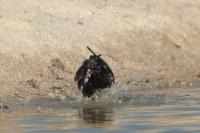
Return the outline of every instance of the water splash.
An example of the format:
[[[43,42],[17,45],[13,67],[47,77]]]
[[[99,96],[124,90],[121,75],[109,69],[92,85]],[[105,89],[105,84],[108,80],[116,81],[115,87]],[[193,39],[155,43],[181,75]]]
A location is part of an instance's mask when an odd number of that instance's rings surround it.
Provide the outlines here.
[[[134,89],[128,88],[125,84],[124,86],[116,85],[110,88],[106,88],[108,89],[103,90],[95,95],[95,102],[99,103],[100,104],[116,104],[114,105],[122,104],[126,104],[143,105],[156,105],[162,103],[164,99],[164,95],[160,94],[150,94],[145,92],[135,93]]]
[[[39,98],[37,97],[29,101],[28,105],[31,106],[40,106],[44,108],[50,108],[65,109],[69,107],[71,108],[74,107],[88,106],[107,105],[111,106],[120,105],[128,105],[126,104],[139,106],[150,105],[158,105],[164,103],[165,97],[163,94],[150,94],[146,92],[136,93],[135,93],[134,89],[129,88],[125,85],[114,85],[110,88],[107,88],[97,92],[90,98],[83,98],[82,94],[80,93],[76,94],[71,92],[56,99],[40,97]]]

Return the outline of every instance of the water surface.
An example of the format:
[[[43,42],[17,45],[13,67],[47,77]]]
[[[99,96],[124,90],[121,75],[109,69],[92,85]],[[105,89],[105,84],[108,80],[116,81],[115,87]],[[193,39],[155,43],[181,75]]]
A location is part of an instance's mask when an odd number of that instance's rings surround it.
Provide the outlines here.
[[[200,133],[200,107],[198,103],[200,101],[196,95],[184,95],[190,91],[190,94],[193,92],[196,94],[199,92],[197,88],[196,90],[186,90],[182,94],[182,96],[174,95],[169,95],[163,96],[163,94],[150,94],[146,95],[142,94],[136,95],[125,95],[118,97],[113,96],[111,99],[101,98],[95,101],[86,101],[76,106],[69,106],[65,108],[59,109],[57,107],[56,111],[42,111],[39,113],[14,113],[1,115],[0,122],[0,133],[59,133],[64,133],[68,132],[73,133],[80,133],[78,132],[87,133],[100,133],[107,132],[114,133],[118,132],[133,133],[153,133],[157,132],[162,133],[189,133],[187,132],[196,133]]]

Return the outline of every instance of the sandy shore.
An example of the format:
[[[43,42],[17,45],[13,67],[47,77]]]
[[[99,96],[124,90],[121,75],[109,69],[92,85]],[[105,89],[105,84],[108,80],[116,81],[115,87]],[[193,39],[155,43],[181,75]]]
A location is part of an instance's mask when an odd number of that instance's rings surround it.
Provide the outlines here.
[[[76,71],[84,59],[88,58],[90,53],[85,46],[89,46],[97,53],[102,54],[104,58],[112,68],[117,80],[117,84],[138,84],[135,82],[150,83],[154,88],[163,87],[183,87],[191,84],[190,81],[195,82],[196,86],[200,85],[198,82],[200,77],[200,44],[199,46],[200,38],[200,0],[108,0],[28,0],[0,0],[0,80],[1,96],[7,101],[22,102],[36,95],[47,95],[60,88],[65,94],[78,93],[76,86],[73,80]]]

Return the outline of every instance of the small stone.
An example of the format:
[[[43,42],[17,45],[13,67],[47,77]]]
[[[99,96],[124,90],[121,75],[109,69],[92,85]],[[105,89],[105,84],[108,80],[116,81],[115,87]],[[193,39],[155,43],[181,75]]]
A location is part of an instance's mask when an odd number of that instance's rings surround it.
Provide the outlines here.
[[[33,21],[31,20],[27,20],[27,22],[31,23]]]
[[[28,80],[26,81],[31,88],[39,88],[38,84],[37,86],[37,81],[33,79]]]
[[[130,80],[128,80],[127,83],[128,85],[130,82]]]
[[[83,25],[84,23],[82,21],[78,21],[78,23],[79,25]]]
[[[150,76],[148,75],[146,80],[145,81],[146,83],[150,83]]]
[[[181,47],[181,45],[175,44],[175,47],[180,49]]]
[[[9,112],[10,108],[6,105],[2,105],[1,107],[0,105],[0,111],[7,112]]]
[[[131,82],[133,83],[131,84],[136,85],[140,85],[138,84],[142,82],[140,81],[135,80]]]
[[[49,90],[48,96],[52,98],[54,98],[59,97],[63,95],[63,88],[54,86],[55,87],[51,87]]]
[[[120,101],[119,99],[118,103],[122,103],[121,99]]]
[[[192,87],[193,85],[192,81],[191,83],[190,81],[189,86]]]

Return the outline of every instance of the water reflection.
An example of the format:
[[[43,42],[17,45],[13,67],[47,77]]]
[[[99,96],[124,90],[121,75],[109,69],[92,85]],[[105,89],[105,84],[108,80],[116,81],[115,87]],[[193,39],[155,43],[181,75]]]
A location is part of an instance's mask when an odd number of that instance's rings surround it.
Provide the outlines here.
[[[157,132],[163,133],[174,132],[189,132],[196,133],[200,132],[200,118],[199,93],[199,88],[195,90],[188,90],[185,92],[181,90],[174,90],[172,95],[170,94],[164,95],[157,93],[156,94],[148,92],[149,93],[134,93],[134,95],[129,95],[129,93],[121,93],[117,92],[107,98],[101,98],[96,101],[84,101],[79,104],[76,104],[76,106],[69,105],[70,100],[66,101],[58,101],[46,99],[40,99],[33,102],[32,106],[44,105],[48,105],[49,109],[53,109],[53,111],[50,110],[34,114],[34,113],[27,114],[24,112],[20,115],[18,114],[12,118],[5,117],[2,121],[0,118],[0,133],[13,133],[12,129],[13,130],[26,133],[64,133],[68,132],[79,133],[94,133],[92,132],[100,133],[111,132],[109,133],[118,132],[154,133]],[[175,91],[178,95],[174,95]],[[121,95],[114,95],[119,94]]]
[[[80,109],[79,109],[78,113],[78,117],[83,120],[84,123],[87,124],[103,124],[101,125],[105,124],[108,125],[106,124],[111,124],[114,119],[114,114],[113,116],[114,112],[113,109],[110,107],[104,107],[100,106],[102,107],[84,107]]]
[[[81,107],[74,110],[66,110],[65,112],[52,114],[47,113],[31,114],[22,114],[20,117],[18,114],[16,119],[7,117],[2,120],[0,118],[0,133],[10,133],[14,132],[21,133],[21,132],[28,133],[64,133],[68,132],[85,133],[94,133],[92,132],[100,133],[111,132],[109,133],[118,132],[132,132],[153,133],[158,132],[162,133],[169,132],[187,132],[198,133],[200,130],[199,124],[200,122],[200,107],[196,105],[195,106],[171,105],[167,105],[163,106],[131,106],[109,107],[100,106],[86,107]]]

